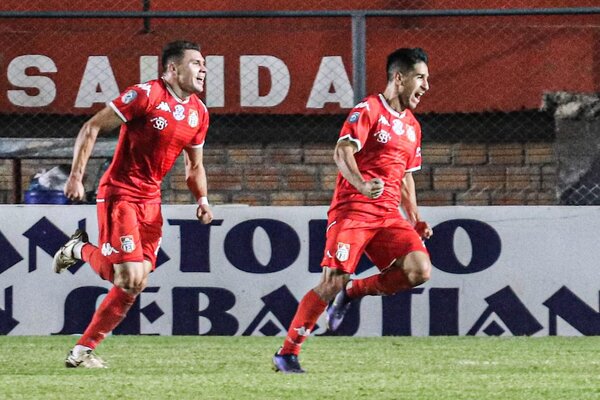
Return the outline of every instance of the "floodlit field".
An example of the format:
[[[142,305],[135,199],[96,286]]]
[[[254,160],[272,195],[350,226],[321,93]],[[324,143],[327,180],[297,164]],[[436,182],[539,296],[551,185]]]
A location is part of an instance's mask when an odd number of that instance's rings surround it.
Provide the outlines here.
[[[411,337],[361,338],[333,337],[315,337],[308,341],[301,356],[302,365],[309,373],[301,375],[283,375],[272,371],[270,359],[283,338],[268,337],[199,337],[115,336],[106,339],[97,352],[111,365],[107,370],[66,369],[63,364],[65,354],[74,341],[74,337],[54,336],[50,337],[0,337],[0,398],[5,399],[242,399],[436,399],[528,399],[600,399],[600,337],[488,338],[456,337],[415,338]]]

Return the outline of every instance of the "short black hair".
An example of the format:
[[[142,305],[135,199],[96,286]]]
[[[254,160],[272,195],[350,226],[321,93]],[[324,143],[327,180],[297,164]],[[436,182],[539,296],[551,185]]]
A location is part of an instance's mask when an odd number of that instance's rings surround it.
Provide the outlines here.
[[[386,69],[388,82],[393,80],[394,74],[397,72],[405,73],[412,70],[417,63],[422,62],[428,65],[428,57],[425,51],[421,48],[399,48],[388,55]]]
[[[179,61],[183,57],[185,50],[195,50],[200,51],[200,47],[197,43],[189,41],[183,40],[178,40],[166,44],[163,49],[161,58],[162,62],[162,67],[165,71],[170,61]]]

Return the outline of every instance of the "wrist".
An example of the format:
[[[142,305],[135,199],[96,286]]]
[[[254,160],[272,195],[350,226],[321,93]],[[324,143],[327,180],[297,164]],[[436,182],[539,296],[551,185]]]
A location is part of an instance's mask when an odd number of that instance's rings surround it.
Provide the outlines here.
[[[208,199],[207,196],[202,196],[197,200],[197,204],[200,205],[209,205]]]

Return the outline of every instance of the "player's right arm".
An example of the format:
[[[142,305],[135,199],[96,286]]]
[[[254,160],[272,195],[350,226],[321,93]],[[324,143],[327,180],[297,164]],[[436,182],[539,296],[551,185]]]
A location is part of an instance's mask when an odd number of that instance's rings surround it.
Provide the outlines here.
[[[378,178],[374,178],[368,181],[365,181],[359,169],[354,155],[358,150],[356,143],[354,141],[347,139],[342,139],[338,141],[334,151],[334,160],[342,176],[362,194],[369,198],[376,199],[382,195],[384,187],[384,183],[382,179]]]
[[[76,139],[74,147],[74,154],[72,164],[71,171],[65,186],[64,191],[66,197],[72,200],[77,201],[83,200],[85,196],[85,190],[82,182],[86,167],[98,135],[101,132],[108,132],[120,126],[123,122],[119,116],[109,107],[105,107],[84,124],[80,130]]]

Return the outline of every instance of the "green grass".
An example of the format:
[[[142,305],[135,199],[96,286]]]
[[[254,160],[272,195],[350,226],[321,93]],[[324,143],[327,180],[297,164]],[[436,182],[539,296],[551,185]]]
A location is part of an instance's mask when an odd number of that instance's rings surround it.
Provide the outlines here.
[[[63,363],[65,354],[75,341],[74,337],[5,337],[0,337],[0,398],[5,399],[235,399],[345,399],[430,399],[434,400],[451,399],[521,399],[568,400],[600,399],[600,337],[487,338],[477,337],[396,337],[376,338],[312,337],[305,345],[300,361],[308,373],[301,375],[285,375],[271,371],[270,358],[283,340],[279,337],[194,337],[110,336],[97,351],[111,366],[105,370],[65,369]]]

